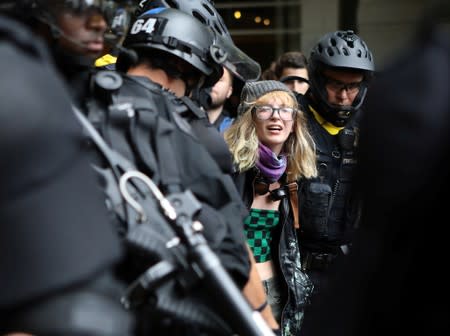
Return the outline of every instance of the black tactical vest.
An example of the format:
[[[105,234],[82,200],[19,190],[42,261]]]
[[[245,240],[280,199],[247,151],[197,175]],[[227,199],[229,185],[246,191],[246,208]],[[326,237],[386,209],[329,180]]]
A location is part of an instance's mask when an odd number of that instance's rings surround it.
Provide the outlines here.
[[[64,85],[50,60],[50,55],[43,42],[25,27],[15,21],[0,15],[0,88],[1,122],[0,151],[3,159],[0,168],[2,179],[0,197],[0,217],[3,224],[0,231],[3,252],[0,258],[1,287],[0,309],[6,309],[28,303],[33,300],[44,299],[67,287],[81,283],[100,271],[106,269],[120,259],[120,247],[117,236],[110,226],[100,194],[94,187],[95,177],[90,168],[87,154],[81,149],[82,137],[81,127],[71,113],[70,99]]]
[[[316,120],[311,112],[308,116],[308,126],[316,145],[318,174],[317,178],[301,181],[299,194],[301,235],[302,242],[305,247],[310,245],[323,248],[337,246],[349,243],[352,234],[359,218],[359,200],[355,198],[352,188],[353,175],[357,163],[356,154],[358,143],[359,130],[355,118],[351,121],[336,135],[329,134]]]
[[[128,204],[124,204],[120,195],[122,191],[117,180],[121,173],[130,167],[148,176],[166,196],[190,190],[196,198],[198,209],[194,209],[193,217],[204,224],[203,233],[210,247],[217,255],[238,286],[242,286],[246,283],[249,270],[248,256],[241,224],[247,212],[229,176],[223,174],[216,162],[194,134],[189,121],[193,113],[184,102],[159,85],[141,77],[129,77],[109,72],[99,72],[92,80],[98,99],[88,102],[89,111],[88,118],[110,148],[119,154],[97,160],[96,168],[102,181],[110,210],[126,243],[135,253],[123,268],[122,274],[130,283],[150,265],[156,265],[155,272],[163,276],[154,292],[157,298],[157,305],[148,305],[143,313],[153,318],[152,326],[144,326],[144,334],[148,329],[153,332],[160,327],[160,319],[177,318],[177,323],[167,323],[177,328],[183,323],[217,331],[217,327],[227,330],[226,324],[203,303],[209,300],[198,286],[196,270],[189,265],[189,254],[182,244],[172,244],[178,236],[160,213],[160,209],[149,189],[139,181],[128,186],[132,197],[142,204],[146,215],[146,220],[143,226],[141,214]],[[138,295],[140,291],[134,291],[128,299],[131,306],[147,299]],[[162,333],[178,332],[178,329],[164,329]],[[165,262],[176,266],[176,271]],[[178,273],[177,277],[171,277],[172,273]],[[109,85],[117,80],[118,85]],[[163,278],[166,271],[168,279]],[[103,87],[101,83],[110,83]]]

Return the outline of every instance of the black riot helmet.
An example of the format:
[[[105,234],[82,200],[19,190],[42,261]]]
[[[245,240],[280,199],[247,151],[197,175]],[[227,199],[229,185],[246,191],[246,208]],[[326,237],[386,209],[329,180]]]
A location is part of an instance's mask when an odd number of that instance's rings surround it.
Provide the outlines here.
[[[318,113],[326,120],[336,126],[341,127],[345,125],[350,118],[360,107],[363,102],[367,92],[367,88],[375,69],[374,60],[371,52],[364,41],[352,31],[337,31],[325,34],[312,49],[309,60],[308,69],[310,80],[310,92],[314,97],[315,101],[318,105]],[[363,75],[363,82],[358,93],[351,106],[336,106],[329,103],[325,86],[327,80],[322,72],[327,68],[338,70],[360,71]]]
[[[193,16],[203,24],[211,28],[216,33],[216,44],[220,45],[221,49],[226,52],[226,59],[221,60],[223,66],[227,68],[234,76],[244,81],[253,81],[259,79],[261,73],[261,69],[260,65],[241,50],[235,45],[227,28],[221,16],[216,9],[212,0],[142,0],[139,3],[134,14],[139,15],[148,10],[159,7],[168,8],[174,8],[184,12]]]
[[[137,54],[144,53],[151,56],[154,51],[160,51],[154,54],[168,53],[182,59],[200,72],[205,78],[205,82],[201,85],[210,86],[219,80],[223,73],[223,68],[219,61],[222,56],[226,54],[216,43],[215,35],[213,31],[201,23],[190,15],[178,10],[170,8],[156,8],[145,12],[137,18],[132,25],[123,43],[124,48],[134,50]],[[122,70],[126,70],[131,64],[126,64],[128,60],[126,54],[120,53],[116,65]]]

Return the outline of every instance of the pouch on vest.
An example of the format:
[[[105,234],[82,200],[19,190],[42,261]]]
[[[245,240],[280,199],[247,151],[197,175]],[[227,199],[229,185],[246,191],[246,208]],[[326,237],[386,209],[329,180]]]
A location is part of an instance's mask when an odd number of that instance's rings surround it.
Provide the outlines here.
[[[327,184],[319,182],[311,182],[304,184],[300,191],[300,197],[301,201],[300,214],[302,226],[302,232],[309,237],[317,239],[320,239],[328,236],[328,231],[327,220],[329,208],[332,192],[331,187]]]

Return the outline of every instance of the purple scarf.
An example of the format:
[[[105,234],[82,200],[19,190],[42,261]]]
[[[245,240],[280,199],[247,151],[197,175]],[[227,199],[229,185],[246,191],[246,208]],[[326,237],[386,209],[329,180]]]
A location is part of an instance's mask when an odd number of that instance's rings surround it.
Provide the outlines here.
[[[276,182],[282,176],[286,169],[287,164],[287,160],[285,155],[280,155],[277,157],[275,153],[269,148],[264,145],[260,141],[259,146],[259,157],[256,163],[257,168],[260,170],[262,176],[270,183]]]

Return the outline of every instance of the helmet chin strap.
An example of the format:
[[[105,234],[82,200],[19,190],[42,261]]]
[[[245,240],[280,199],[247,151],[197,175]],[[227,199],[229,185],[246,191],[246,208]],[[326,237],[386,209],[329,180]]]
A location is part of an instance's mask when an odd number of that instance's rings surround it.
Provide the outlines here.
[[[212,103],[211,91],[211,87],[206,88],[204,87],[197,87],[192,90],[190,97],[193,101],[197,102],[200,106],[207,110],[211,107]]]
[[[205,82],[205,75],[201,75],[199,81],[197,82],[193,85],[189,85],[188,80],[183,76],[179,77],[185,82],[186,88],[186,95],[189,95],[195,91],[203,91],[204,86]]]
[[[351,117],[356,111],[352,106],[337,106],[333,108],[332,115],[336,117],[335,118],[334,120],[330,121],[334,126],[341,127],[345,126],[345,125]]]
[[[354,114],[357,110],[352,106],[341,106],[331,105],[322,99],[317,97],[319,99],[315,99],[315,109],[320,115],[323,118],[328,122],[337,127],[344,127],[348,121]]]

